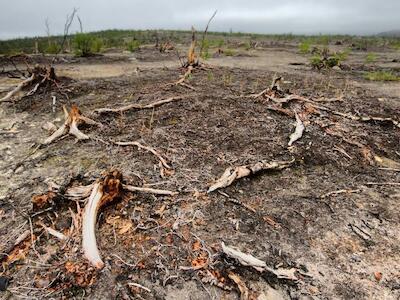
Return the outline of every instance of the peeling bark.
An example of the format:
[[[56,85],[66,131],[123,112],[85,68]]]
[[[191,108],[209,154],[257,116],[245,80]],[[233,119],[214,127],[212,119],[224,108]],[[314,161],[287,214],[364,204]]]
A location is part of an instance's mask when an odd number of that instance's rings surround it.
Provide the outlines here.
[[[305,129],[305,127],[302,121],[298,115],[299,114],[295,113],[296,123],[296,127],[294,132],[290,135],[290,139],[288,143],[288,146],[292,146],[294,142],[295,142],[301,138]]]

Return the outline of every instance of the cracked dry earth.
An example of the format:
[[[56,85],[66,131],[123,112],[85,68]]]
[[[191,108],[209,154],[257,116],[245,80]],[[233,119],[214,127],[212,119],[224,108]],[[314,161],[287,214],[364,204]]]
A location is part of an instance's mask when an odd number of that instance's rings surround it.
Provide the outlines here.
[[[54,113],[49,94],[37,94],[13,104],[2,104],[0,112],[0,183],[0,248],[2,263],[1,275],[11,279],[7,291],[0,294],[5,299],[79,298],[100,299],[239,299],[241,292],[230,274],[236,274],[247,287],[250,299],[398,299],[400,295],[400,215],[398,207],[400,199],[400,128],[386,122],[361,122],[316,109],[306,103],[295,101],[283,105],[286,111],[299,113],[306,127],[303,137],[288,148],[289,135],[294,131],[295,117],[266,108],[272,104],[266,99],[247,98],[269,86],[276,72],[216,66],[207,71],[195,71],[189,82],[196,90],[166,85],[177,79],[180,73],[176,67],[164,68],[145,67],[140,73],[103,78],[82,78],[68,82],[69,103],[59,94]],[[67,200],[61,193],[41,209],[32,207],[32,196],[47,194],[51,185],[74,186],[88,184],[111,168],[120,170],[126,182],[179,192],[178,196],[157,196],[139,193],[127,193],[114,203],[102,209],[97,222],[97,242],[106,267],[99,271],[90,266],[82,254],[79,235],[71,235],[67,241],[61,241],[45,231],[43,225],[68,235],[71,223],[85,203]],[[286,70],[282,87],[335,111],[357,115],[388,117],[399,120],[400,103],[398,95],[388,95],[351,83],[360,79],[338,74],[317,74],[312,71],[292,72]],[[80,128],[92,139],[77,142],[70,136],[33,151],[49,134],[41,128],[48,120],[59,126],[63,123],[62,104],[76,103],[83,113],[104,125]],[[262,160],[287,160],[296,159],[293,165],[281,171],[266,172],[238,180],[227,188],[207,194],[207,189],[228,167],[252,164]],[[297,281],[283,280],[242,265],[221,252],[221,242],[261,259],[270,267],[297,268]],[[172,102],[150,110],[133,110],[116,114],[93,114],[95,108],[116,107],[132,103],[146,104],[173,96],[183,96],[182,100]],[[116,146],[109,141],[138,141],[154,148],[168,160],[173,169],[162,174],[158,159],[150,153],[134,147]],[[26,238],[17,247],[13,243],[26,232]]]

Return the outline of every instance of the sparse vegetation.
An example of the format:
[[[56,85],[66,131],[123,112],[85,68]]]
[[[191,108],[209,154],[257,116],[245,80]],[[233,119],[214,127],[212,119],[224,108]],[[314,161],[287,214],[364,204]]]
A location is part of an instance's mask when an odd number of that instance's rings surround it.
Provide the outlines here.
[[[400,77],[393,73],[394,72],[386,71],[375,71],[373,72],[369,72],[364,75],[364,78],[371,81],[399,81],[400,79]]]
[[[87,57],[100,52],[103,46],[103,43],[101,39],[97,38],[94,37],[89,34],[85,33],[78,33],[76,34],[75,34],[73,43],[74,45],[74,52],[76,56]]]
[[[301,42],[299,45],[299,52],[302,54],[307,54],[311,52],[311,45],[310,41],[306,41],[308,40]]]
[[[376,62],[377,58],[377,55],[374,53],[368,53],[365,59],[365,63],[372,63]]]
[[[236,53],[236,51],[232,49],[225,49],[224,52],[225,55],[228,56],[234,56]]]
[[[349,54],[349,51],[347,50],[340,52],[331,53],[329,49],[330,48],[324,47],[322,50],[317,48],[314,52],[314,55],[310,58],[310,62],[312,67],[319,70],[322,69],[328,69],[332,68],[336,66],[340,67],[340,66],[347,58]]]
[[[140,49],[140,45],[141,45],[140,41],[134,39],[127,43],[127,50],[131,52],[135,52],[139,50]]]

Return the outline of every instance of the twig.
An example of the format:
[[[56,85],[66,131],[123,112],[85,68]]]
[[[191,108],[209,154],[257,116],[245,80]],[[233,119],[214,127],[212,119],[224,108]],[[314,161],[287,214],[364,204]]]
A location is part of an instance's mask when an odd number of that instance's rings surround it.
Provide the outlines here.
[[[126,191],[136,192],[151,193],[149,194],[163,195],[172,196],[180,194],[177,192],[172,192],[172,191],[156,189],[143,187],[137,187],[129,185],[123,184],[123,189],[128,190]]]
[[[167,162],[154,148],[147,146],[145,146],[136,141],[132,142],[114,142],[114,144],[121,146],[137,146],[138,148],[146,150],[150,152],[157,157],[163,166],[168,169],[172,169],[171,168]]]
[[[154,102],[146,105],[136,104],[132,104],[125,106],[117,108],[100,108],[95,110],[94,112],[99,114],[106,113],[119,113],[134,109],[140,110],[141,109],[152,109],[167,103],[184,99],[182,96],[174,96],[176,97],[172,97]]]
[[[381,185],[382,186],[387,185],[400,186],[400,183],[392,182],[384,182],[380,183],[376,182],[369,182],[364,184],[369,185],[379,185],[377,186]]]
[[[140,284],[131,282],[132,283],[128,283],[129,286],[134,286],[142,289],[150,293],[151,293],[151,290],[148,288]]]

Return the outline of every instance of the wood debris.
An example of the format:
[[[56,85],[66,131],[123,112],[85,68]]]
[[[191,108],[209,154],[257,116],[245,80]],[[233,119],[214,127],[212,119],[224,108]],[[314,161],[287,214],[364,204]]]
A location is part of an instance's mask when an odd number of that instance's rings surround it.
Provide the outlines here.
[[[4,97],[0,99],[0,102],[10,102],[13,97],[17,95],[21,91],[29,86],[33,85],[33,88],[26,93],[25,96],[30,96],[36,93],[39,87],[43,85],[48,82],[56,84],[57,76],[56,78],[55,72],[53,67],[42,67],[37,65],[32,69],[28,68],[29,77],[25,79],[17,85],[14,89],[7,93]]]
[[[65,135],[70,134],[74,136],[79,140],[86,140],[90,138],[90,137],[79,130],[78,126],[82,124],[94,125],[98,126],[102,126],[101,124],[87,117],[83,116],[77,106],[77,105],[73,104],[69,112],[65,106],[63,106],[64,116],[65,121],[63,125],[59,128],[41,144],[45,145],[49,145],[57,139]]]
[[[207,192],[209,193],[214,191],[218,189],[224,188],[232,184],[235,180],[252,175],[261,171],[266,171],[281,170],[287,168],[293,164],[295,160],[289,161],[273,161],[269,162],[264,160],[252,165],[243,166],[235,167],[231,167],[227,168],[219,179],[211,186],[209,188]]]
[[[116,170],[108,174],[102,179],[97,181],[94,185],[90,196],[84,210],[82,224],[82,246],[85,256],[93,266],[99,269],[103,269],[104,264],[101,258],[97,245],[95,234],[95,227],[98,213],[101,207],[115,200],[115,198],[119,197],[122,190],[122,174]]]
[[[106,113],[120,113],[128,111],[134,109],[138,110],[145,109],[152,109],[162,105],[165,104],[176,101],[182,100],[185,98],[181,96],[175,96],[165,99],[161,100],[148,104],[144,105],[135,103],[117,108],[101,108],[94,110],[94,112],[99,114]]]
[[[249,298],[249,290],[246,285],[243,281],[239,276],[232,272],[229,272],[228,276],[231,280],[235,282],[236,286],[237,285],[240,292],[240,300],[248,300]]]
[[[91,264],[98,269],[102,269],[104,266],[104,262],[102,261],[96,240],[95,231],[97,217],[101,208],[108,204],[113,202],[117,199],[122,197],[124,191],[147,193],[166,196],[173,196],[178,194],[178,192],[144,187],[138,187],[125,184],[123,182],[122,174],[116,170],[107,172],[99,179],[90,185],[78,187],[72,187],[67,189],[64,196],[72,200],[78,201],[83,199],[89,197],[84,209],[82,221],[82,246],[85,256]],[[75,227],[79,226],[78,223]]]
[[[226,246],[223,241],[221,244],[223,252],[228,256],[235,259],[244,266],[254,267],[253,268],[260,272],[266,272],[271,273],[279,279],[293,280],[297,282],[298,278],[295,274],[297,270],[296,268],[287,269],[283,268],[274,269],[270,267],[263,261],[249,254],[244,253],[231,247]]]
[[[143,149],[150,152],[157,157],[164,168],[168,169],[172,169],[170,165],[167,163],[166,159],[162,157],[162,155],[157,152],[154,148],[147,146],[145,146],[140,143],[136,141],[132,142],[113,142],[117,145],[122,146],[135,146],[139,148],[139,149]]]
[[[299,114],[295,113],[296,123],[296,127],[294,132],[290,135],[290,139],[288,145],[288,146],[292,146],[294,142],[295,142],[301,138],[305,129],[305,127],[302,121],[298,115]]]

